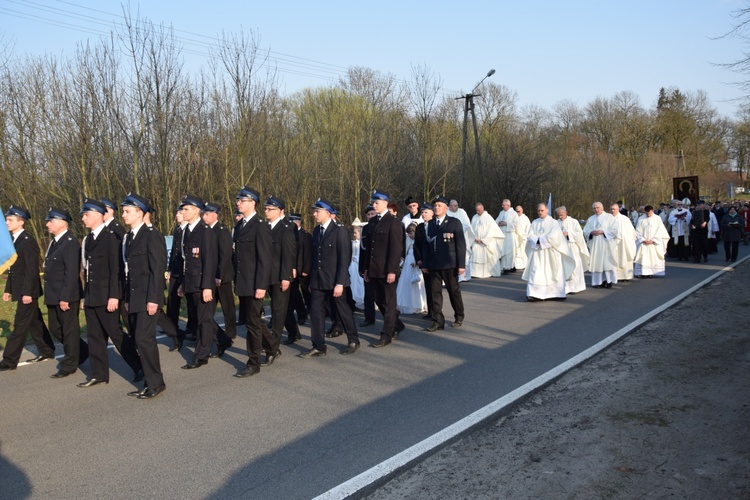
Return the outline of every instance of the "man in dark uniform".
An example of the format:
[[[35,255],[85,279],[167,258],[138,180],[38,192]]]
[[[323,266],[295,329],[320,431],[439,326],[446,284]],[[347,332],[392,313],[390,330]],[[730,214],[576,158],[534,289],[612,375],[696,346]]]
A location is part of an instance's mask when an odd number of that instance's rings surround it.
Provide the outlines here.
[[[300,337],[299,328],[293,314],[289,307],[290,290],[291,284],[294,279],[297,257],[297,245],[295,236],[296,226],[284,217],[285,202],[280,198],[272,196],[265,203],[265,211],[266,219],[271,230],[272,240],[272,258],[269,285],[269,292],[271,300],[271,309],[272,313],[271,328],[277,343],[274,349],[267,351],[263,366],[272,364],[281,353],[278,347],[278,341],[282,335],[285,326],[291,339]]]
[[[297,313],[297,321],[299,325],[304,325],[307,319],[310,301],[310,290],[309,286],[312,263],[311,257],[312,249],[312,235],[302,227],[302,221],[301,214],[297,213],[292,213],[289,217],[290,222],[293,222],[296,226],[297,253],[295,278],[291,285],[290,302],[290,308]],[[289,345],[300,339],[300,337],[294,337],[290,336],[284,344]]]
[[[144,223],[144,216],[151,210],[150,203],[146,198],[131,192],[121,204],[123,221],[130,229],[123,241],[123,248],[125,273],[125,287],[124,300],[137,349],[140,355],[145,376],[144,389],[130,392],[128,396],[136,396],[140,399],[152,399],[166,390],[161,368],[156,337],[156,328],[159,312],[163,303],[165,286],[164,273],[167,265],[166,246],[164,237],[160,232]]]
[[[103,198],[99,201],[105,206],[106,212],[104,216],[104,223],[107,229],[111,230],[116,235],[120,242],[121,242],[127,230],[114,218],[117,211],[117,206],[113,201],[107,198]]]
[[[216,303],[214,298],[216,285],[215,280],[218,263],[218,245],[215,232],[200,219],[204,204],[201,198],[191,195],[185,195],[180,206],[183,212],[183,217],[187,225],[183,232],[182,245],[184,261],[184,272],[180,290],[187,298],[188,308],[194,309],[197,320],[197,340],[193,360],[182,367],[184,369],[195,369],[207,364],[216,332],[214,318]]]
[[[221,357],[227,348],[231,346],[236,335],[236,315],[235,300],[232,283],[234,278],[233,255],[233,245],[232,236],[228,228],[217,220],[221,208],[217,204],[206,202],[203,209],[203,221],[215,232],[218,248],[218,264],[215,278],[217,303],[221,304],[224,321],[224,329],[215,322],[218,351],[215,357]]]
[[[438,196],[433,202],[435,216],[426,226],[426,259],[423,254],[422,270],[427,271],[431,284],[431,296],[433,315],[433,324],[425,330],[432,332],[444,329],[445,319],[443,312],[442,283],[445,282],[451,304],[454,310],[455,318],[452,327],[461,327],[464,316],[464,308],[457,277],[464,272],[466,248],[462,224],[457,218],[446,216],[449,200],[442,196]]]
[[[371,282],[364,282],[364,320],[360,323],[359,327],[366,327],[375,324],[375,306],[373,286]],[[360,263],[362,262],[362,253],[369,244],[370,239],[369,228],[366,223],[362,229],[360,240]],[[365,209],[365,219],[368,223],[376,214],[372,205],[368,205]],[[360,275],[363,275],[363,266],[360,265]]]
[[[708,262],[708,236],[710,221],[710,212],[703,200],[698,200],[695,208],[692,213],[692,218],[690,222],[690,236],[693,253],[693,261],[698,264],[703,256],[703,262]]]
[[[241,189],[236,198],[237,209],[244,215],[234,228],[235,260],[235,293],[239,298],[241,307],[246,313],[245,322],[247,333],[247,349],[249,358],[245,368],[234,375],[240,378],[252,376],[260,371],[260,350],[265,347],[267,353],[274,353],[278,348],[278,341],[268,329],[261,315],[263,300],[269,287],[270,273],[272,265],[272,242],[271,229],[257,214],[256,207],[259,202],[259,192],[247,186]]]
[[[404,225],[390,213],[388,209],[390,198],[387,192],[375,190],[371,199],[376,215],[368,223],[368,239],[366,247],[361,249],[360,262],[360,268],[365,282],[372,282],[376,303],[384,317],[384,321],[379,340],[370,346],[378,348],[388,345],[405,327],[398,317],[396,290],[404,242]]]
[[[173,341],[173,345],[170,349],[171,352],[180,349],[187,334],[194,338],[195,322],[193,312],[189,311],[187,326],[184,331],[180,329],[179,322],[181,305],[183,297],[179,294],[179,288],[183,278],[184,262],[182,251],[182,237],[184,229],[187,225],[184,221],[182,211],[178,206],[175,213],[175,218],[176,226],[172,234],[172,245],[169,252],[168,267],[168,288],[166,310],[167,316],[174,326],[177,331],[177,336]]]
[[[123,333],[119,326],[119,304],[122,297],[121,266],[122,254],[120,241],[115,233],[104,224],[105,205],[97,200],[86,199],[81,210],[82,218],[85,227],[90,230],[90,234],[84,238],[83,262],[84,280],[84,311],[86,320],[91,370],[91,376],[89,380],[78,384],[79,387],[91,387],[109,381],[109,365],[107,343],[110,338],[118,351],[134,372],[134,383],[142,380],[144,376],[140,359],[137,353],[134,341],[128,334]]]
[[[3,359],[0,363],[0,371],[15,370],[24,347],[27,333],[30,334],[39,352],[38,356],[29,361],[38,362],[54,358],[55,350],[53,341],[43,321],[41,312],[38,305],[38,300],[41,295],[41,281],[39,277],[39,247],[35,239],[25,228],[25,224],[31,217],[29,211],[22,207],[11,205],[5,215],[6,225],[12,236],[17,258],[9,270],[3,297],[4,302],[12,301],[17,302],[13,328],[3,351]]]
[[[45,303],[48,309],[49,332],[63,344],[65,356],[61,361],[59,370],[50,378],[62,378],[71,375],[88,357],[88,345],[80,338],[80,327],[78,315],[82,289],[80,280],[81,248],[79,242],[68,229],[71,218],[69,211],[52,207],[46,218],[46,225],[53,238],[47,251],[44,264],[44,291]]]
[[[415,262],[420,269],[426,267],[423,265],[426,261],[427,255],[427,241],[426,230],[428,222],[432,220],[434,216],[434,208],[432,204],[425,202],[421,208],[421,217],[423,222],[418,225],[415,232],[414,245],[414,254]],[[432,291],[431,281],[428,274],[424,274],[424,278],[425,290],[428,308],[428,314],[421,319],[434,319],[432,301],[431,297]]]
[[[340,353],[351,354],[358,350],[360,344],[352,311],[347,302],[344,290],[350,285],[350,280],[348,268],[351,261],[351,243],[347,230],[332,221],[331,216],[334,210],[333,204],[320,197],[313,206],[315,219],[318,225],[313,231],[311,283],[312,302],[311,307],[311,325],[312,349],[300,355],[303,359],[326,355],[325,335],[325,318],[324,303],[333,297],[338,317],[347,336],[348,346]]]

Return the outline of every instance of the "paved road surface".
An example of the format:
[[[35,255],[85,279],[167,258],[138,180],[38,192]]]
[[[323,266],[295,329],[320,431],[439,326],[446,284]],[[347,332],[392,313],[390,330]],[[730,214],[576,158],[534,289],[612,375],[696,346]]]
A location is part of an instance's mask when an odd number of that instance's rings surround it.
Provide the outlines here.
[[[415,316],[403,317],[408,327],[399,340],[385,349],[371,349],[365,344],[377,339],[381,321],[361,332],[363,348],[353,356],[338,355],[346,336],[330,341],[328,356],[305,361],[294,356],[309,347],[309,328],[304,326],[302,346],[282,347],[283,355],[273,366],[248,379],[231,377],[245,362],[243,339],[222,359],[188,372],[179,368],[191,355],[191,348],[170,354],[165,343],[160,351],[168,391],[154,401],[141,401],[124,395],[133,388],[130,370],[115,354],[110,384],[82,390],[74,384],[85,379],[82,371],[62,381],[47,378],[56,368],[51,361],[0,374],[0,498],[45,497],[115,498],[150,497],[231,498],[309,498],[319,495],[426,438],[556,366],[722,269],[725,262],[714,254],[708,264],[669,263],[666,279],[636,280],[607,290],[591,289],[560,302],[527,303],[520,274],[496,279],[475,280],[462,285],[467,312],[464,327],[431,334],[421,330],[427,324]],[[749,252],[741,246],[741,257]]]

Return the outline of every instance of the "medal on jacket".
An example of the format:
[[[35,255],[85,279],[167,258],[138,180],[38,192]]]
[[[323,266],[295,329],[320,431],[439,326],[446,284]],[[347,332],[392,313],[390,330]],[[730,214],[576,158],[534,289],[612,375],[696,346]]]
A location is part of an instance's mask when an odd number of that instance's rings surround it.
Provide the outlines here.
[[[443,237],[444,241],[449,242],[453,240],[454,238],[454,233],[450,232],[451,233],[443,233]]]
[[[192,254],[195,259],[199,258],[200,254],[200,249],[199,247],[196,247],[192,248]]]

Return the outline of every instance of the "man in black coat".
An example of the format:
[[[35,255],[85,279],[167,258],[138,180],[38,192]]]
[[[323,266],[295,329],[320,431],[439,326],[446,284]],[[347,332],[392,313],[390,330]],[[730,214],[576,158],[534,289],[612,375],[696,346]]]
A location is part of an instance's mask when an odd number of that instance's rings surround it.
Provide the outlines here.
[[[311,283],[312,300],[311,305],[311,325],[312,347],[309,351],[300,355],[303,359],[326,355],[325,332],[325,303],[329,300],[333,300],[343,328],[347,335],[347,346],[340,354],[353,354],[360,345],[352,311],[346,299],[345,290],[350,284],[350,280],[348,268],[351,261],[351,243],[347,230],[333,221],[330,216],[335,210],[332,203],[320,197],[313,206],[315,219],[318,225],[313,231]]]
[[[5,214],[6,225],[12,236],[17,258],[10,268],[3,296],[4,302],[13,301],[17,303],[13,326],[13,330],[7,340],[0,365],[0,371],[15,370],[24,347],[27,333],[30,334],[39,352],[38,356],[29,361],[38,362],[54,358],[55,350],[53,341],[44,323],[37,301],[41,295],[41,281],[39,275],[39,246],[35,239],[25,228],[25,224],[31,218],[29,210],[12,204]]]
[[[290,309],[297,312],[297,324],[302,325],[306,322],[309,309],[310,299],[310,274],[312,266],[312,235],[302,227],[302,221],[301,214],[297,213],[292,213],[289,217],[290,222],[294,223],[297,229],[296,233],[297,249],[296,269],[295,278],[291,285],[290,300]],[[284,344],[289,345],[294,343],[302,337],[294,337],[290,335]]]
[[[47,251],[44,263],[44,277],[45,303],[48,309],[49,332],[63,344],[65,356],[61,361],[59,370],[50,378],[62,378],[71,375],[88,357],[88,345],[80,338],[79,306],[82,295],[82,288],[80,279],[81,247],[78,241],[67,228],[72,218],[67,210],[53,207],[48,212],[46,225],[53,238]]]
[[[221,357],[227,348],[231,346],[236,335],[236,310],[233,289],[234,270],[233,261],[233,245],[232,236],[228,228],[218,221],[220,207],[214,203],[208,202],[204,205],[202,219],[215,233],[218,247],[218,262],[215,279],[216,287],[216,302],[222,306],[222,313],[224,320],[224,329],[215,320],[216,337],[218,350],[216,354],[211,356]]]
[[[272,314],[271,327],[274,336],[277,340],[276,349],[266,353],[266,358],[261,365],[271,365],[281,352],[278,348],[278,341],[282,335],[285,326],[291,339],[300,337],[299,329],[292,310],[289,308],[290,288],[296,274],[297,251],[296,226],[284,217],[285,202],[280,198],[272,196],[265,203],[265,213],[268,224],[271,229],[272,241],[272,257],[269,287]]]
[[[443,303],[442,290],[442,283],[445,282],[451,304],[454,311],[455,319],[451,326],[456,327],[461,327],[464,317],[464,308],[461,293],[458,282],[458,276],[465,271],[465,261],[466,247],[462,224],[458,219],[446,215],[449,201],[446,197],[439,196],[433,202],[435,216],[426,226],[426,252],[423,256],[422,269],[428,273],[431,284],[431,293],[433,324],[425,330],[432,332],[444,329],[445,319],[442,308]]]
[[[389,212],[388,207],[390,196],[384,191],[374,190],[371,201],[377,215],[367,223],[368,240],[365,247],[361,248],[360,261],[360,268],[365,282],[372,282],[376,303],[384,317],[384,322],[379,341],[375,342],[370,346],[378,348],[388,345],[405,327],[398,317],[396,290],[404,243],[404,225]]]
[[[145,378],[143,389],[130,392],[129,396],[136,396],[140,399],[152,399],[165,391],[166,387],[161,369],[156,336],[156,327],[159,313],[164,300],[165,281],[164,274],[167,265],[166,246],[164,237],[158,230],[144,223],[144,216],[151,210],[150,203],[146,198],[131,192],[121,204],[123,208],[122,219],[130,229],[123,241],[123,246],[125,273],[125,288],[124,299],[135,342],[142,361]]]
[[[128,334],[124,334],[119,326],[119,304],[122,297],[121,267],[122,249],[120,241],[115,233],[105,225],[103,218],[105,211],[105,205],[97,200],[86,199],[81,210],[83,224],[91,233],[84,238],[83,252],[84,296],[83,306],[86,320],[91,370],[91,377],[86,381],[78,384],[79,387],[91,387],[109,381],[108,339],[112,339],[113,344],[134,372],[134,381],[140,381],[143,377],[142,365],[133,340]]]
[[[216,307],[215,295],[216,285],[216,275],[219,261],[218,254],[218,246],[216,234],[201,218],[204,202],[201,198],[191,195],[185,195],[180,206],[183,212],[183,217],[187,225],[183,231],[182,244],[184,263],[184,272],[180,290],[187,298],[188,308],[194,309],[196,317],[197,340],[193,360],[182,367],[184,369],[195,369],[207,364],[216,332],[214,316]],[[226,349],[229,345],[223,344],[222,348]]]
[[[359,327],[366,327],[375,324],[375,306],[373,285],[372,282],[364,282],[364,320],[360,323]],[[360,237],[360,263],[362,262],[362,253],[369,245],[370,237],[368,224],[364,224]],[[368,222],[376,216],[375,209],[369,204],[365,209],[365,220]],[[362,265],[360,264],[360,275],[363,275]]]
[[[264,348],[267,353],[274,353],[278,348],[278,341],[268,329],[261,315],[263,300],[269,288],[270,274],[272,263],[272,242],[271,229],[257,214],[256,207],[259,202],[259,192],[247,186],[241,189],[236,198],[237,209],[244,215],[237,223],[234,230],[235,258],[235,294],[239,297],[241,309],[245,311],[245,323],[247,331],[247,349],[249,358],[245,368],[234,375],[240,378],[252,376],[260,371],[260,351]]]
[[[425,267],[427,256],[427,239],[426,232],[427,224],[434,218],[434,208],[432,204],[425,202],[421,208],[421,215],[423,222],[418,225],[415,232],[414,245],[414,254],[415,262],[420,269]],[[424,274],[424,278],[426,296],[428,308],[428,314],[422,319],[434,319],[432,300],[432,286],[429,274]]]
[[[166,314],[177,332],[177,336],[173,340],[173,345],[169,351],[179,350],[182,346],[184,339],[189,335],[192,340],[196,340],[195,331],[195,319],[193,309],[188,310],[188,319],[186,329],[181,331],[179,324],[181,305],[183,296],[179,293],[184,271],[184,261],[182,253],[182,238],[184,229],[187,224],[183,218],[182,208],[177,207],[175,214],[176,225],[172,234],[172,245],[169,251],[167,277],[168,284],[166,304]]]

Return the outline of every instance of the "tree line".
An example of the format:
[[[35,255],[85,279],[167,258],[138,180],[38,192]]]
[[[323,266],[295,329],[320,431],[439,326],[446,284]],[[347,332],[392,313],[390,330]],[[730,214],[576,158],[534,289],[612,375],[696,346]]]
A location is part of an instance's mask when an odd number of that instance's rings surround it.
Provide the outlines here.
[[[43,240],[45,210],[53,205],[76,210],[85,197],[108,197],[119,201],[131,190],[150,198],[155,208],[154,223],[165,232],[171,231],[174,208],[186,192],[223,205],[223,220],[231,223],[234,195],[245,184],[287,200],[287,212],[301,212],[310,225],[310,204],[321,195],[339,205],[344,223],[360,217],[374,187],[388,191],[400,202],[408,195],[427,200],[437,194],[458,198],[462,164],[463,102],[444,91],[440,77],[424,66],[415,66],[408,82],[368,68],[351,68],[339,82],[284,96],[256,33],[222,34],[206,68],[193,75],[186,70],[180,47],[171,30],[128,15],[124,27],[98,42],[82,44],[71,57],[19,56],[8,48],[0,56],[0,205],[22,204],[34,212],[30,230]],[[476,201],[482,201],[488,211],[497,213],[504,197],[528,207],[553,195],[554,205],[565,204],[578,219],[589,213],[591,202],[624,200],[628,206],[669,201],[674,175],[700,175],[703,196],[725,199],[729,181],[740,185],[747,170],[750,147],[750,115],[734,121],[719,115],[704,92],[671,88],[655,89],[655,106],[646,108],[632,92],[624,91],[608,98],[599,97],[584,105],[564,100],[549,110],[534,106],[519,107],[516,91],[488,81],[481,85],[476,103],[479,161],[470,135],[461,203],[470,214]]]

